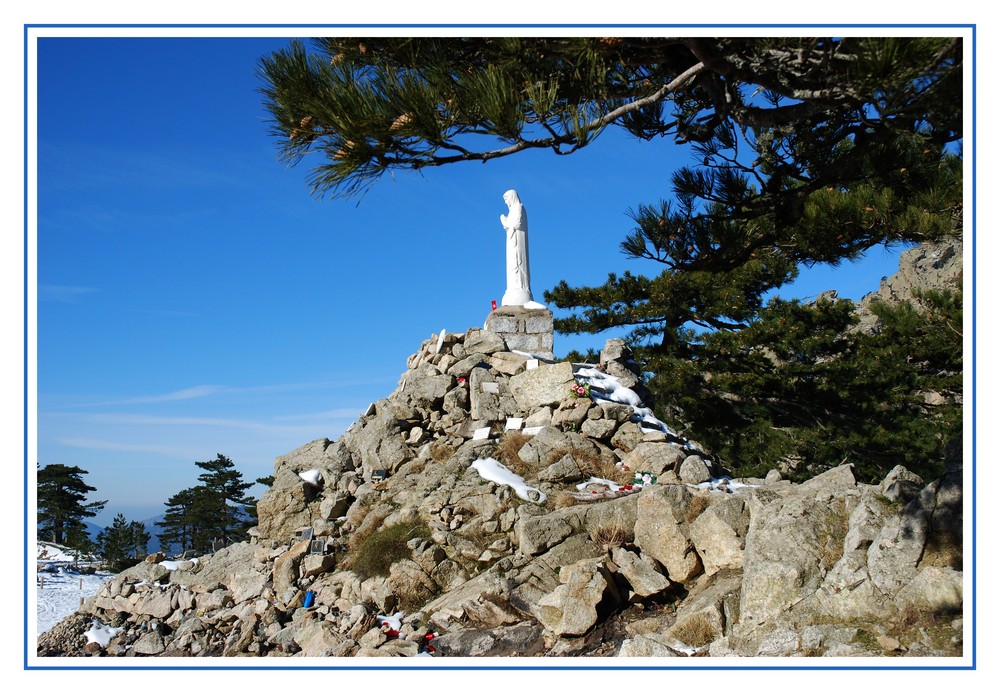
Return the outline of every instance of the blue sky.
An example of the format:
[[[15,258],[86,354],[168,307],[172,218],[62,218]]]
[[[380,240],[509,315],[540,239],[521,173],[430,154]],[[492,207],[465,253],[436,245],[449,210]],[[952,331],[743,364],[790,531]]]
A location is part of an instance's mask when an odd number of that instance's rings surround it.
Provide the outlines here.
[[[627,209],[665,196],[671,170],[688,162],[686,153],[666,142],[640,143],[614,128],[571,157],[532,152],[484,164],[463,164],[382,178],[362,199],[315,200],[306,187],[309,159],[289,170],[278,163],[257,89],[256,59],[288,43],[288,39],[44,38],[38,49],[37,221],[38,462],[81,466],[108,506],[95,522],[106,523],[119,511],[134,520],[159,514],[167,497],[197,481],[195,462],[226,454],[249,480],[272,473],[274,458],[318,437],[337,438],[372,401],[389,395],[420,342],[443,328],[458,332],[480,324],[504,291],[502,193],[516,187],[529,213],[532,285],[536,299],[563,278],[573,285],[601,283],[610,271],[656,272],[654,265],[625,260],[617,246],[630,227]],[[785,294],[806,298],[830,287],[857,299],[895,270],[898,253],[876,248],[863,263],[816,269]],[[603,345],[604,336],[556,336],[556,353]]]

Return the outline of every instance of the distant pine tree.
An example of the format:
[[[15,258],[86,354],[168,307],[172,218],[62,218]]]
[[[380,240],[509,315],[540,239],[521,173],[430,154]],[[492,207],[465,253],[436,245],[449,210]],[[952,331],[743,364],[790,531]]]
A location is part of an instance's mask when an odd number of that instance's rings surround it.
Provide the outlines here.
[[[113,520],[112,525],[97,535],[97,545],[104,562],[111,571],[119,572],[133,565],[142,559],[146,554],[150,535],[145,529],[145,525],[137,521],[127,521],[123,514],[117,514]]]
[[[84,549],[91,547],[83,519],[95,516],[105,507],[106,501],[86,502],[87,495],[97,489],[83,482],[83,476],[89,473],[78,467],[59,464],[51,464],[40,468],[37,473],[37,518],[40,533],[54,543]]]
[[[246,492],[254,483],[244,481],[232,460],[219,453],[215,460],[194,463],[204,471],[198,478],[201,484],[180,491],[165,502],[167,508],[158,537],[161,548],[165,550],[178,545],[182,551],[192,550],[198,553],[209,553],[233,542],[239,534],[253,525],[255,517],[255,500],[247,496]]]

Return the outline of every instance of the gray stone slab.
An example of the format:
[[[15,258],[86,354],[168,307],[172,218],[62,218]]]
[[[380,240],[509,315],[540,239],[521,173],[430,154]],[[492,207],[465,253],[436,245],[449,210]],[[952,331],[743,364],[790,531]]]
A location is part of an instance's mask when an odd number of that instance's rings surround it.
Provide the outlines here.
[[[511,377],[508,388],[523,411],[532,412],[545,405],[558,404],[569,396],[570,387],[575,381],[571,364],[567,362],[546,365]]]

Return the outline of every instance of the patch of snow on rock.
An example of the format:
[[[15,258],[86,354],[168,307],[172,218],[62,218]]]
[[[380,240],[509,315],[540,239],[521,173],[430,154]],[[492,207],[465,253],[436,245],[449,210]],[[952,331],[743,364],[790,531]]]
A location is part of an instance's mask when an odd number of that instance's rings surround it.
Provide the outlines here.
[[[106,648],[113,637],[123,629],[104,625],[98,621],[94,620],[90,629],[85,633],[88,643],[98,643],[102,648]]]
[[[471,465],[479,474],[483,478],[498,484],[512,487],[517,495],[523,500],[535,503],[543,503],[547,497],[543,492],[526,484],[525,480],[493,458],[475,460]]]
[[[320,485],[322,479],[320,471],[317,469],[311,469],[306,471],[298,473],[299,477],[309,484],[316,486]]]

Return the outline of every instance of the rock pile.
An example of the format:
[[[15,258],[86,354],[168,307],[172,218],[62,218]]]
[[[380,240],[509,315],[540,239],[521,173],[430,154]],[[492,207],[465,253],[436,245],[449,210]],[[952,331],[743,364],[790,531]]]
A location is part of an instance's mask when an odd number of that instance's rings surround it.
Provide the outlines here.
[[[927,484],[898,467],[878,486],[858,484],[848,464],[798,485],[773,472],[765,479],[734,480],[694,443],[680,439],[642,407],[642,382],[624,342],[608,341],[598,367],[549,362],[512,350],[494,333],[474,329],[430,337],[410,359],[394,393],[376,403],[338,440],[319,439],[276,459],[273,485],[258,504],[259,522],[248,540],[186,564],[165,562],[155,556],[115,577],[77,613],[38,639],[38,655],[163,656],[498,656],[585,655],[627,656],[918,655],[955,656],[962,653],[962,474],[960,449],[952,449],[946,478]],[[81,638],[93,621],[119,629],[105,647]],[[499,479],[519,480],[538,492],[536,504]]]

